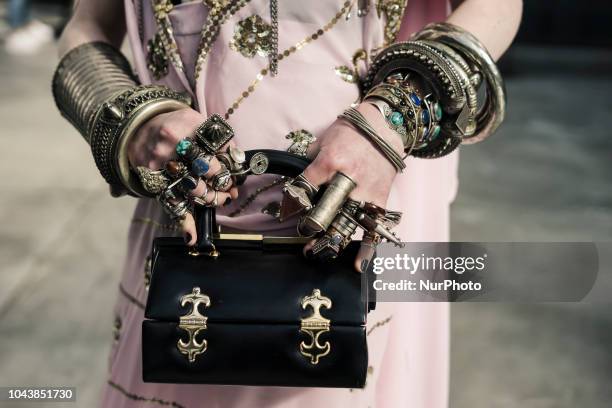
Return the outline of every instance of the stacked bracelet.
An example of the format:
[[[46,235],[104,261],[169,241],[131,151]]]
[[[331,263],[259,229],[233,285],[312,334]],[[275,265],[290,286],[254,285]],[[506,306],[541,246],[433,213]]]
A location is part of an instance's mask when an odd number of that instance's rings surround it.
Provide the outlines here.
[[[351,107],[346,110],[340,115],[338,117],[346,120],[354,126],[375,145],[394,167],[400,173],[406,166],[402,157],[381,137],[377,133],[364,116],[357,110]]]
[[[138,196],[148,195],[141,185],[136,174],[132,172],[128,162],[126,148],[130,139],[141,125],[154,116],[163,113],[189,107],[190,99],[163,86],[138,86],[131,72],[129,64],[120,51],[108,44],[100,42],[93,42],[80,45],[65,55],[60,62],[53,77],[52,88],[56,104],[62,115],[72,123],[90,145],[97,166],[102,175],[109,184],[113,195],[119,195],[125,192]]]
[[[413,79],[425,88],[420,99],[413,118],[404,115],[404,121],[413,121],[405,124],[406,129],[412,128],[415,139],[414,147],[409,153],[418,157],[431,158],[440,157],[451,152],[461,143],[471,143],[482,140],[494,132],[503,119],[505,111],[505,92],[502,79],[492,59],[484,47],[474,36],[455,26],[445,23],[435,23],[413,36],[413,41],[395,44],[381,51],[372,63],[361,87],[366,100],[379,99],[389,104],[390,108],[403,114],[410,111],[405,109],[411,102],[416,102],[415,91],[406,87]],[[482,82],[486,84],[486,100],[478,101],[478,89]]]

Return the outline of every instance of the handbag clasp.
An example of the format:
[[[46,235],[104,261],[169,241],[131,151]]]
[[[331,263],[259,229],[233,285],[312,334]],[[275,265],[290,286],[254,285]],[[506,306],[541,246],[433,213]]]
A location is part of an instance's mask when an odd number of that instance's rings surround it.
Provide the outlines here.
[[[189,303],[193,304],[190,312],[180,317],[179,322],[179,328],[187,331],[189,336],[187,343],[180,338],[177,343],[178,350],[187,356],[190,363],[193,363],[198,355],[204,353],[207,348],[207,340],[203,338],[201,342],[197,341],[196,337],[200,331],[207,329],[207,317],[200,314],[198,308],[201,303],[205,308],[209,307],[211,303],[210,298],[205,294],[201,294],[200,287],[194,287],[191,293],[182,296],[180,300],[180,305],[184,307]]]
[[[331,299],[321,295],[320,289],[314,289],[312,295],[304,297],[301,302],[302,309],[306,309],[309,305],[312,309],[312,315],[301,319],[300,331],[305,333],[310,336],[311,340],[310,345],[303,341],[299,344],[300,352],[303,356],[310,358],[310,362],[314,365],[318,364],[320,358],[329,354],[331,349],[331,344],[327,341],[323,344],[318,343],[320,335],[330,330],[330,325],[331,321],[320,314],[320,308],[324,307],[329,310],[332,306]]]

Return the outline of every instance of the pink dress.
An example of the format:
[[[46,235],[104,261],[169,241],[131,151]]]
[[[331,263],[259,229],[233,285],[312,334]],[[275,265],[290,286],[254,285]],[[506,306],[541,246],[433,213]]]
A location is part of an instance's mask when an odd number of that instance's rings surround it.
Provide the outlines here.
[[[269,22],[269,0],[251,0],[224,23],[197,80],[193,76],[201,28],[207,16],[207,7],[200,1],[175,6],[170,15],[184,68],[184,73],[170,66],[168,75],[158,81],[154,80],[147,66],[147,43],[157,30],[149,0],[125,0],[127,24],[136,70],[142,83],[161,83],[191,94],[203,114],[229,114],[229,122],[235,128],[237,145],[245,150],[259,148],[286,150],[293,142],[285,136],[302,128],[318,136],[335,120],[337,114],[358,98],[358,89],[346,74],[353,69],[352,58],[359,49],[371,54],[385,42],[385,29],[393,28],[384,14],[378,15],[375,3],[388,4],[398,0],[380,0],[371,3],[369,13],[363,17],[356,16],[356,1],[348,19],[345,14],[332,21],[343,6],[342,0],[279,0],[279,51],[289,49],[289,55],[280,61],[278,76],[260,73],[269,64],[265,56],[244,56],[239,47],[230,47],[238,23],[255,14]],[[394,407],[442,408],[447,406],[449,355],[449,306],[443,303],[380,304],[368,317],[368,339],[370,355],[367,384],[364,389],[330,389],[154,384],[141,382],[141,325],[147,293],[146,265],[153,237],[177,234],[177,230],[153,200],[143,199],[138,202],[130,229],[129,249],[116,306],[115,341],[111,350],[108,381],[104,388],[102,406],[107,408],[164,406],[177,407],[288,407]],[[438,160],[409,159],[404,173],[396,178],[387,207],[403,211],[404,215],[397,232],[406,241],[448,241],[449,205],[455,195],[457,156],[452,155]],[[295,230],[291,222],[280,224],[274,216],[274,204],[280,202],[280,189],[270,186],[276,179],[273,175],[249,180],[240,190],[240,198],[218,214],[219,224],[243,230],[273,233]],[[400,38],[404,39],[428,22],[443,20],[448,12],[447,0],[410,0],[403,17]],[[365,66],[361,60],[357,63],[362,74]],[[311,38],[320,29],[323,33]],[[250,204],[244,204],[250,195]]]

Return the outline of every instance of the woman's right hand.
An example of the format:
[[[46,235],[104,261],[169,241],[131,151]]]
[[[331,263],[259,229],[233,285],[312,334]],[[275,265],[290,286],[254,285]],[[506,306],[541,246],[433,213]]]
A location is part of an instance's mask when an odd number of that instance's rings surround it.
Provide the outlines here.
[[[141,166],[156,170],[163,168],[167,162],[176,158],[175,147],[181,139],[193,135],[197,127],[205,121],[206,117],[191,108],[187,108],[171,112],[160,114],[154,117],[141,126],[128,145],[128,158],[132,169]],[[194,218],[188,213],[181,225],[185,241],[189,245],[195,245],[197,237]],[[218,192],[218,205],[224,205],[238,196],[237,187],[232,187],[228,192]],[[221,169],[219,161],[214,157],[210,163],[210,168],[203,178],[210,179]],[[200,197],[206,191],[205,182],[200,180],[197,187],[189,193],[192,197]],[[211,187],[206,196],[202,198],[207,202],[213,202],[215,192]],[[226,150],[233,141],[229,141],[221,150]]]

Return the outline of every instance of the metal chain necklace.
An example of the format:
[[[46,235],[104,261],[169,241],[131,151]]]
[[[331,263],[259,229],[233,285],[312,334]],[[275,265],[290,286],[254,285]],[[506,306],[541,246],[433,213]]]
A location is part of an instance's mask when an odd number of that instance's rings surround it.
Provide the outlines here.
[[[185,73],[184,65],[180,56],[169,14],[173,10],[173,5],[170,0],[151,0],[154,15],[157,26],[157,34],[148,42],[148,66],[157,80],[167,74],[167,60],[169,59],[178,71]],[[210,9],[205,23],[202,27],[196,60],[195,73],[196,80],[198,78],[211,47],[217,37],[221,27],[227,20],[231,16],[248,3],[251,0],[203,0],[204,4]]]

